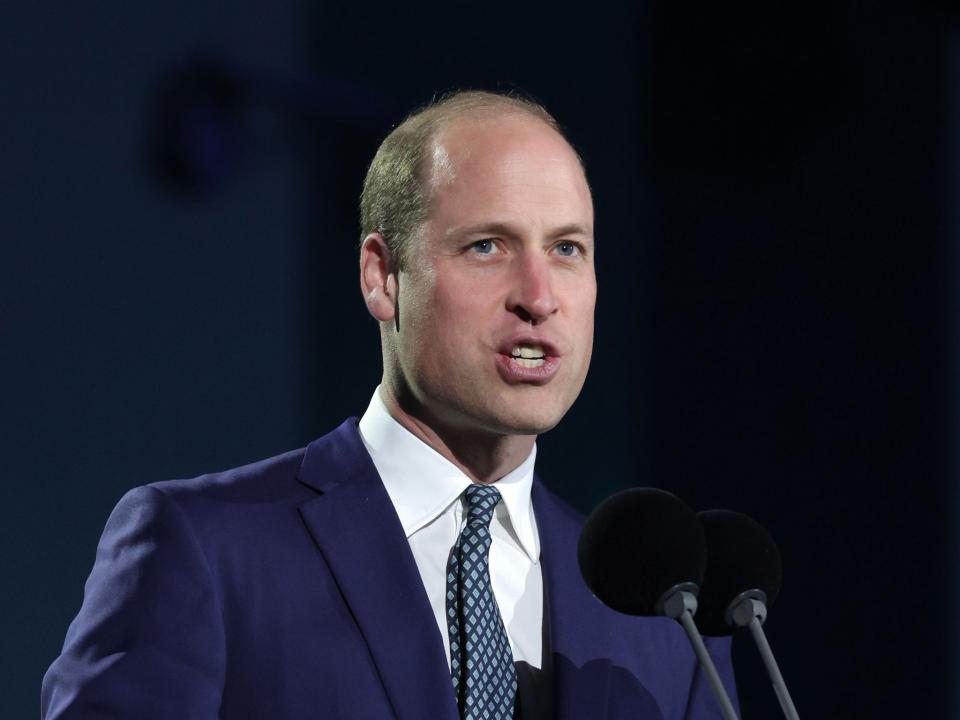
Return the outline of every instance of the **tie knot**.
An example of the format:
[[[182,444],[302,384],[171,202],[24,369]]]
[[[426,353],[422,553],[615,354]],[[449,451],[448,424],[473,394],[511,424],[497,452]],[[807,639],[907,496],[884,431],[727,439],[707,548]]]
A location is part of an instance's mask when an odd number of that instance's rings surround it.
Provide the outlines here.
[[[465,491],[467,506],[467,524],[481,524],[487,528],[490,524],[495,508],[501,497],[499,492],[494,486],[471,484]]]

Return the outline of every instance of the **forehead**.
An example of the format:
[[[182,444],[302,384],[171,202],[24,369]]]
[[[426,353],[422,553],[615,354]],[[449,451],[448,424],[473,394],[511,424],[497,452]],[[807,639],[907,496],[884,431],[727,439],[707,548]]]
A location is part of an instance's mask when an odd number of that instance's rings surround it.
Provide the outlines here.
[[[593,212],[590,192],[578,157],[562,136],[538,118],[524,114],[513,113],[489,118],[459,118],[452,121],[436,134],[429,149],[430,171],[427,178],[431,219],[449,221],[517,221],[561,226],[574,223],[592,227]]]

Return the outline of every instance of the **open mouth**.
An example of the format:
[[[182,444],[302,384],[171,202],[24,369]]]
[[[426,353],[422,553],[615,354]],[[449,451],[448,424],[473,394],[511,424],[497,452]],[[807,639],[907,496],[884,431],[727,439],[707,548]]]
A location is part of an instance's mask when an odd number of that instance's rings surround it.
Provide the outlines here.
[[[511,385],[522,384],[543,385],[551,381],[558,371],[561,361],[553,347],[546,344],[542,345],[534,341],[519,341],[498,353],[497,366],[502,378]]]
[[[517,364],[525,368],[538,368],[543,366],[546,361],[546,351],[542,346],[529,344],[521,344],[513,346],[511,350],[510,355],[511,359]]]

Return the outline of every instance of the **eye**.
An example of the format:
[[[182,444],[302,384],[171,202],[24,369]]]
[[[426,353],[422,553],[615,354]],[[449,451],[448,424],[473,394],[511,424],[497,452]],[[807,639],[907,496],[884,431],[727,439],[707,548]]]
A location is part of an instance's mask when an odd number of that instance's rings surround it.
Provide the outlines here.
[[[569,241],[563,241],[558,243],[556,247],[557,252],[562,256],[569,257],[574,257],[580,253],[580,248],[576,243]]]
[[[470,248],[478,254],[487,255],[494,253],[497,248],[493,239],[482,239],[471,243]]]

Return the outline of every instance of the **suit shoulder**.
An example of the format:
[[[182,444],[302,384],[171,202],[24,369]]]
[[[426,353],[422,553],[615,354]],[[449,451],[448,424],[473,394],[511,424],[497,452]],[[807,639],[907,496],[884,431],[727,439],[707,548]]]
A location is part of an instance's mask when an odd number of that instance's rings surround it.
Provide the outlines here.
[[[300,487],[296,481],[305,450],[301,448],[272,457],[227,470],[209,473],[187,479],[170,480],[151,483],[145,487],[157,491],[178,503],[189,502],[193,499],[204,499],[243,502],[269,502],[297,492]]]
[[[262,542],[272,526],[283,525],[282,519],[294,516],[299,505],[316,493],[296,480],[304,450],[297,450],[232,469],[191,478],[157,482],[132,488],[120,500],[108,517],[100,546],[123,547],[138,543],[154,548],[158,557],[184,552],[206,557],[211,566],[216,566],[220,557],[239,548]]]

